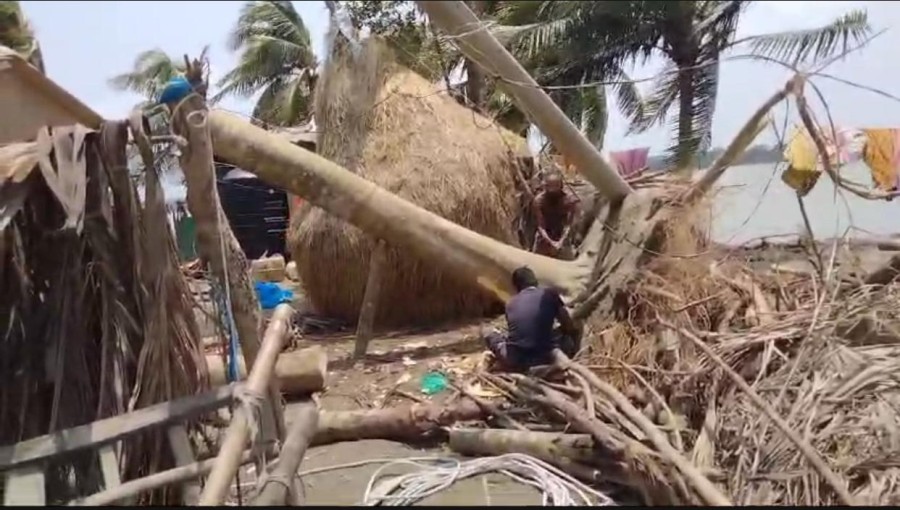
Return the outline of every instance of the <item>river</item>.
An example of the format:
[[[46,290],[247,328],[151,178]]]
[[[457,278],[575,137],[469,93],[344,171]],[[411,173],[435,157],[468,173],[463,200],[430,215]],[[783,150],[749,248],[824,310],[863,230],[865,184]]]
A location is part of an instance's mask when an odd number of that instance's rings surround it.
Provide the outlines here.
[[[803,221],[794,191],[780,180],[781,166],[775,172],[775,163],[732,167],[719,181],[719,188],[713,204],[713,236],[719,243],[736,244],[764,236],[795,235],[804,232]],[[877,235],[882,236],[900,233],[900,197],[891,202],[866,200],[846,192],[835,194],[835,187],[826,175],[822,175],[815,187],[804,199],[812,228],[817,240],[841,236],[850,228],[848,235],[858,237]],[[868,168],[863,162],[854,162],[841,169],[841,176],[869,187],[872,183]]]

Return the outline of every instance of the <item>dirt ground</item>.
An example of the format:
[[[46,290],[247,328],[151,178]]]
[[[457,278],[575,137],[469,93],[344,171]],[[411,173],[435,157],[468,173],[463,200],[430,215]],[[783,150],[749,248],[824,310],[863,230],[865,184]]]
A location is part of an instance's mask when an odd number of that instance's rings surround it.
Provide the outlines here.
[[[446,326],[443,330],[377,334],[370,342],[364,361],[352,361],[355,338],[353,331],[330,334],[295,336],[287,350],[300,349],[314,345],[324,346],[328,356],[328,373],[327,388],[320,396],[321,407],[331,410],[365,410],[432,402],[439,403],[454,396],[454,390],[448,389],[434,395],[425,395],[421,389],[422,378],[430,371],[440,371],[451,374],[472,371],[482,359],[483,345],[479,335],[479,329],[492,327],[492,321],[486,320],[473,323]],[[541,495],[532,487],[516,482],[501,474],[490,474],[460,481],[444,491],[424,499],[418,505],[490,506],[541,505]],[[420,457],[462,458],[439,446],[419,448],[396,442],[380,440],[362,440],[310,448],[301,465],[302,471],[378,459],[406,459]],[[353,505],[362,501],[371,478],[385,463],[373,463],[356,467],[347,467],[302,477],[305,505]],[[243,492],[255,484],[255,469],[245,465],[240,478]],[[204,336],[214,335],[212,319],[201,310],[197,315]],[[301,296],[293,282],[282,281],[280,285],[295,291],[294,308],[300,310],[306,309]],[[389,466],[381,474],[392,475],[415,471],[410,465]],[[204,301],[209,289],[204,282],[193,281],[194,293]],[[296,407],[289,401],[284,416],[290,427]],[[228,504],[235,505],[242,499],[235,484]]]
[[[463,325],[440,332],[397,334],[377,337],[370,342],[366,360],[354,363],[351,357],[354,345],[354,334],[302,337],[295,348],[317,345],[325,346],[329,363],[328,389],[321,395],[321,407],[331,410],[375,409],[429,402],[440,403],[453,395],[451,389],[428,397],[421,390],[422,377],[430,371],[437,370],[451,373],[472,370],[481,360],[483,348],[478,335],[479,327],[490,327],[484,323]],[[540,494],[532,487],[518,483],[501,474],[492,474],[458,482],[446,490],[422,500],[419,505],[491,506],[522,505],[540,505]],[[310,448],[302,464],[301,471],[373,459],[401,459],[419,457],[460,457],[440,447],[422,449],[391,441],[365,440]],[[303,477],[306,503],[312,505],[349,505],[361,502],[370,479],[383,465],[378,463],[326,472]],[[412,472],[414,468],[400,465],[388,468],[383,473],[388,475]],[[288,404],[285,420],[292,421],[292,405]]]

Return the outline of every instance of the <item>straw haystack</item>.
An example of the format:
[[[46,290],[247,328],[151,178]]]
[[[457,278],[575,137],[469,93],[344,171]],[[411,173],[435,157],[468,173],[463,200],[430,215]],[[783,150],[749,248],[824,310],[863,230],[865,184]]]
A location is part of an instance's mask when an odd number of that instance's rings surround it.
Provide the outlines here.
[[[527,154],[526,141],[496,125],[492,121],[458,104],[452,97],[417,74],[396,64],[386,47],[376,39],[368,39],[358,51],[335,50],[320,79],[316,95],[316,119],[320,129],[319,153],[407,200],[470,229],[508,243],[515,244],[516,194],[514,176],[516,158]],[[293,218],[289,243],[304,289],[318,313],[355,322],[363,299],[373,241],[361,231],[312,206]],[[410,325],[483,315],[494,303],[475,287],[435,268],[434,262],[420,259],[403,249],[389,246],[387,257],[389,272],[383,276],[381,304],[376,321],[380,325]]]

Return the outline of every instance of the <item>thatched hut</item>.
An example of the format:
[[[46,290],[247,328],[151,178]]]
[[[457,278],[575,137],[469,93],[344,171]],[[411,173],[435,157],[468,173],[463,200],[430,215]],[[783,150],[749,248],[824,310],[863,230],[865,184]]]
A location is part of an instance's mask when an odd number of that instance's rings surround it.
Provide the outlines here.
[[[316,120],[320,130],[318,152],[403,198],[470,229],[511,244],[516,244],[515,219],[517,212],[515,176],[517,158],[527,154],[526,141],[471,110],[460,105],[442,89],[409,70],[396,64],[387,48],[376,39],[368,39],[358,51],[336,49],[326,65],[316,91]],[[309,207],[293,219],[289,241],[302,284],[313,306],[319,313],[349,321],[356,321],[366,285],[370,254],[374,241],[361,231],[316,208]],[[485,314],[495,303],[474,286],[461,281],[402,249],[389,245],[386,266],[391,269],[383,276],[380,304],[376,321],[381,326],[426,324]]]

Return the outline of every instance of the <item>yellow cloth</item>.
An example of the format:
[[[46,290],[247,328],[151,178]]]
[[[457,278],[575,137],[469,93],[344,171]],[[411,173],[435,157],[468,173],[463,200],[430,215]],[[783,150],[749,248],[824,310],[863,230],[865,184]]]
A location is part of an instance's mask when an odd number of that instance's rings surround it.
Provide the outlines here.
[[[869,167],[876,188],[886,191],[890,191],[896,188],[898,184],[898,168],[900,164],[900,130],[891,128],[883,129],[863,129],[866,141],[863,151],[863,159]]]
[[[795,126],[790,140],[784,152],[784,157],[790,166],[781,176],[783,181],[800,195],[803,196],[809,193],[816,183],[821,173],[818,164],[817,150],[811,136],[805,129]]]

